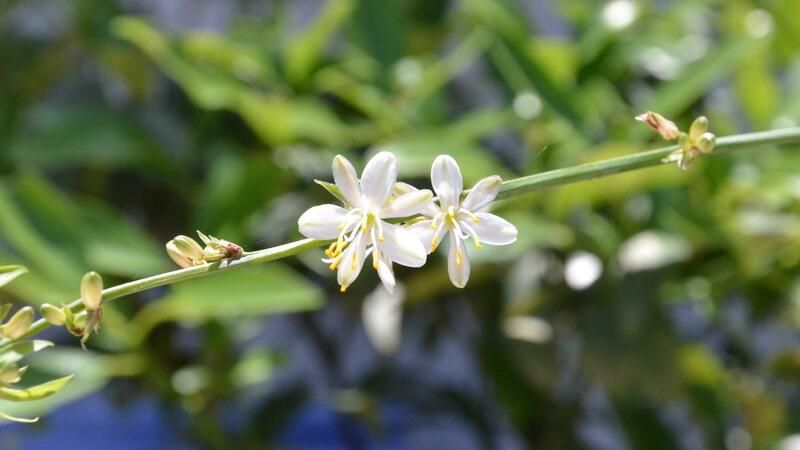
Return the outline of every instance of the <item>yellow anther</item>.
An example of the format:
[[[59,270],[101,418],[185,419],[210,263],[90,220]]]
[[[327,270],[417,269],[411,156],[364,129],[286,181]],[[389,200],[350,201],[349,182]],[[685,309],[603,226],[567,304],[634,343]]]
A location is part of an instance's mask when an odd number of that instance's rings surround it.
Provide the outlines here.
[[[438,228],[436,224],[435,223],[431,223],[430,228],[432,229],[436,229]]]
[[[480,241],[478,239],[474,239],[474,245],[476,249],[480,249],[482,247]]]
[[[382,243],[385,241],[384,235],[381,233],[378,237],[378,241]]]
[[[379,267],[379,262],[380,254],[379,252],[376,248],[372,253],[373,258],[373,262],[372,266],[376,271]]]
[[[347,288],[348,290],[349,285],[342,285],[340,288],[340,292],[342,293],[346,292]]]
[[[342,258],[343,257],[339,256],[329,265],[329,269],[332,270],[336,270],[336,269],[340,263]]]

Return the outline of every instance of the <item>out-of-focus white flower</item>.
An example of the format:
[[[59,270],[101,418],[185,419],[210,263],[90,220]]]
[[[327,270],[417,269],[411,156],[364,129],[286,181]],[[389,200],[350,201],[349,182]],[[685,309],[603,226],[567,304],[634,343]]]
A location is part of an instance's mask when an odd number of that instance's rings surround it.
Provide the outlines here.
[[[401,338],[402,304],[405,294],[405,290],[402,285],[397,285],[393,292],[389,293],[379,288],[366,297],[362,306],[362,318],[367,336],[377,351],[383,354],[391,354],[395,352],[400,344]]]
[[[424,244],[429,253],[435,250],[446,234],[450,235],[448,261],[448,271],[451,282],[457,287],[462,288],[467,284],[470,274],[470,265],[464,247],[465,240],[472,239],[476,248],[480,248],[483,243],[491,245],[509,245],[517,240],[517,228],[507,221],[493,214],[479,211],[496,198],[499,192],[502,180],[499,176],[490,176],[479,181],[470,191],[464,200],[460,200],[463,189],[463,181],[459,166],[451,156],[441,155],[434,161],[431,172],[432,185],[439,199],[438,207],[431,201],[420,213],[431,218],[413,224],[410,228]]]
[[[331,270],[338,269],[337,278],[343,293],[359,275],[367,255],[372,255],[372,265],[377,271],[381,280],[388,291],[392,292],[396,282],[392,267],[393,262],[410,267],[421,267],[426,261],[426,252],[419,240],[408,230],[398,225],[388,223],[384,219],[407,217],[420,213],[431,201],[432,193],[428,190],[416,190],[393,196],[397,175],[396,157],[391,153],[386,151],[376,154],[367,164],[359,180],[352,165],[345,157],[338,155],[334,158],[332,167],[335,183],[345,200],[344,207],[328,204],[312,207],[298,219],[299,231],[307,237],[324,240],[337,239],[326,251],[327,258],[322,260],[330,265]]]

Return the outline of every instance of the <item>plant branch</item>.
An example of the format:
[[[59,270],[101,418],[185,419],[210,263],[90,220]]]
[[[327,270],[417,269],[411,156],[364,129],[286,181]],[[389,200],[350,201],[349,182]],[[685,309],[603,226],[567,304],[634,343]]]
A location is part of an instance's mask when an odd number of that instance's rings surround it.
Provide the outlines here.
[[[679,147],[675,145],[616,158],[559,169],[509,180],[503,183],[498,199],[513,197],[541,189],[643,168],[664,165],[663,159]],[[103,300],[108,301],[157,287],[227,271],[272,261],[295,255],[304,251],[325,245],[328,241],[304,239],[278,246],[246,253],[240,258],[205,264],[155,275],[108,288],[103,291]],[[712,155],[733,151],[787,144],[800,144],[800,128],[787,128],[778,130],[752,133],[723,137],[718,140]],[[15,341],[28,338],[46,329],[49,325],[43,318],[33,323],[26,333]],[[79,298],[68,305],[74,314],[85,309]],[[14,340],[0,346],[1,352]]]

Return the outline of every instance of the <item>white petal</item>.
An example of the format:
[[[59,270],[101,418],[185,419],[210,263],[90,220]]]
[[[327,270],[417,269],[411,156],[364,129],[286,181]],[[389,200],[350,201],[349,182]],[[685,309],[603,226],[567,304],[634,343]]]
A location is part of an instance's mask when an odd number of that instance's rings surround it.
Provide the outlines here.
[[[443,209],[447,209],[450,206],[458,207],[459,199],[463,189],[463,182],[460,170],[456,161],[450,155],[440,155],[434,160],[431,171],[431,177],[432,185],[438,196]]]
[[[384,241],[379,243],[380,250],[387,257],[398,264],[410,267],[422,267],[425,263],[427,254],[422,244],[416,236],[408,230],[400,226],[383,222]]]
[[[337,274],[337,281],[344,290],[353,283],[359,274],[363,266],[364,261],[366,257],[366,248],[368,239],[364,233],[360,232],[351,244],[344,250]]]
[[[392,266],[392,262],[384,253],[381,257],[377,271],[380,278],[387,291],[392,294],[396,283]]]
[[[495,175],[481,179],[470,191],[461,206],[470,211],[475,211],[484,207],[493,201],[498,194],[503,180],[498,176]]]
[[[482,243],[493,245],[507,245],[516,241],[518,232],[515,226],[509,222],[493,214],[484,212],[480,212],[475,214],[479,221],[475,222],[466,218],[463,219],[474,229]]]
[[[417,191],[417,188],[407,183],[403,182],[396,182],[394,185],[392,194],[395,196],[399,196],[411,192]]]
[[[397,168],[395,156],[391,153],[383,150],[371,158],[363,170],[361,180],[361,190],[364,200],[374,207],[379,207],[384,205],[388,200],[394,186],[397,176]]]
[[[441,226],[443,227],[433,228],[432,226],[434,222],[433,220],[425,220],[413,224],[407,229],[418,238],[428,254],[432,253],[441,242],[447,231],[447,227]]]
[[[385,218],[408,217],[422,212],[425,207],[432,203],[432,199],[433,195],[431,191],[427,190],[419,190],[401,195],[395,198],[386,206],[380,212],[380,217]]]
[[[362,196],[360,190],[359,181],[355,170],[351,163],[343,155],[336,155],[333,160],[332,169],[335,183],[339,188],[347,201],[354,207],[360,207],[362,203]]]
[[[298,224],[300,233],[307,237],[323,240],[337,238],[341,231],[339,227],[343,222],[345,216],[348,210],[339,206],[331,204],[323,204],[309,209],[302,214],[298,220]]]
[[[419,191],[417,188],[407,183],[401,182],[396,182],[394,186],[393,193],[394,197],[400,197],[401,195]],[[440,213],[440,209],[432,199],[424,205],[423,209],[419,211],[419,213],[428,217],[433,217]]]
[[[454,286],[461,288],[465,287],[469,279],[470,273],[470,265],[463,243],[458,235],[453,231],[450,232],[448,259],[448,271],[449,277]]]

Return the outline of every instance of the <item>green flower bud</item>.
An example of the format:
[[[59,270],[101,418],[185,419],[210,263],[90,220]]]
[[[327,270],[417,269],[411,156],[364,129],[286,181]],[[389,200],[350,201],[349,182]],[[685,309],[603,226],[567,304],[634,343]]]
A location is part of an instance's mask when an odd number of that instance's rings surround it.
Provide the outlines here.
[[[685,152],[687,152],[691,150],[692,144],[688,134],[684,133],[681,133],[678,140],[678,144],[681,149]]]
[[[179,266],[183,268],[191,267],[194,265],[193,261],[181,253],[173,239],[166,244],[166,250],[169,257]]]
[[[716,141],[716,136],[710,132],[706,132],[698,139],[697,144],[698,149],[703,153],[707,154],[713,151]]]
[[[27,367],[19,368],[15,365],[11,365],[13,366],[8,366],[0,370],[0,385],[4,385],[6,386],[14,384],[20,381],[22,376],[27,369]]]
[[[32,307],[26,306],[17,311],[9,320],[9,321],[0,328],[0,334],[9,339],[14,340],[19,338],[27,332],[33,322],[34,316],[34,311]]]
[[[695,143],[697,143],[703,134],[707,132],[709,127],[709,123],[708,119],[704,116],[700,116],[695,119],[690,128],[689,133],[690,140]]]
[[[81,300],[87,310],[96,310],[101,307],[102,299],[103,284],[101,276],[93,271],[85,274],[82,279],[80,288],[81,294]]]
[[[84,335],[89,316],[86,311],[81,312],[77,314],[73,314],[69,308],[65,308],[64,310],[66,318],[65,324],[68,331],[72,334],[76,336],[81,337]]]
[[[203,248],[193,239],[184,235],[179,235],[173,240],[177,249],[182,255],[190,260],[195,264],[203,260]]]
[[[56,326],[60,326],[66,324],[66,316],[63,309],[46,303],[40,306],[40,311],[42,315],[49,324]]]

